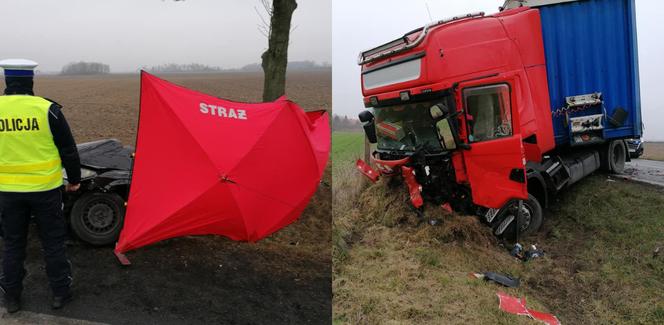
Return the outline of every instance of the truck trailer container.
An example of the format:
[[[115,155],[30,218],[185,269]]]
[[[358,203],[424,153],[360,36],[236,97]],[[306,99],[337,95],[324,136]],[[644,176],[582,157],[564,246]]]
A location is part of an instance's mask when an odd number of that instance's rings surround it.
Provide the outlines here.
[[[409,189],[412,204],[422,216],[425,201],[448,207],[460,212],[476,214],[491,227],[495,235],[505,237],[531,233],[540,227],[543,216],[542,209],[550,204],[552,196],[599,169],[620,174],[629,158],[625,139],[640,138],[642,131],[639,90],[637,41],[634,0],[507,0],[497,14],[473,13],[433,22],[407,33],[402,37],[360,54],[361,80],[365,107],[370,109],[359,114],[369,141],[378,145],[371,155],[371,165],[361,160],[357,162],[359,170],[374,181],[379,177],[401,175]]]

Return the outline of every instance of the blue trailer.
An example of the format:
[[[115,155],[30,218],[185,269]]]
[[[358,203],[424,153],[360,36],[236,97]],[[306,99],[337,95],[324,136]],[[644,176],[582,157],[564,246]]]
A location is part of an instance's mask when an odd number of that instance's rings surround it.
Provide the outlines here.
[[[642,133],[639,81],[638,57],[634,0],[507,0],[504,5],[505,9],[526,6],[537,8],[540,12],[555,140],[557,146],[599,143],[614,139],[640,138]],[[593,134],[597,137],[584,141],[575,136],[574,121],[589,122],[588,116],[598,117],[601,127]]]

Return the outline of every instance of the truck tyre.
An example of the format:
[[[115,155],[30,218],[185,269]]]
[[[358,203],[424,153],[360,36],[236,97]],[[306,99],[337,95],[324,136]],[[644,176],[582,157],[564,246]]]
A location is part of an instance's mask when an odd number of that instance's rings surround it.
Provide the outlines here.
[[[622,140],[616,140],[609,143],[608,148],[608,164],[610,172],[618,174],[623,172],[625,167],[625,163],[627,158],[626,146]]]
[[[498,238],[511,240],[515,239],[516,222],[515,221],[518,209],[519,200],[511,200],[506,206],[502,208],[497,217],[491,223],[491,227],[493,232]],[[519,225],[521,229],[518,237],[526,237],[536,232],[541,227],[543,220],[543,211],[541,205],[533,195],[529,194],[528,200],[523,201],[523,208]]]
[[[125,201],[118,194],[112,193],[91,192],[83,195],[73,205],[70,215],[70,226],[74,233],[82,240],[90,244],[97,246],[107,245],[115,243],[119,236],[123,224],[125,213]]]

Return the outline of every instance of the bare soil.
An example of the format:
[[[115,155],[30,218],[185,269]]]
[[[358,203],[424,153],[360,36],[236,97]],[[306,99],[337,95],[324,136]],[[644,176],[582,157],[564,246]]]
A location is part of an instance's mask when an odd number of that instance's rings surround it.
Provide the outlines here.
[[[642,157],[640,158],[646,159],[664,161],[664,142],[648,142],[644,143],[644,153]]]
[[[119,267],[110,247],[92,247],[74,239],[69,242],[68,253],[73,264],[76,299],[62,311],[52,311],[48,306],[50,296],[38,239],[33,228],[26,265],[29,274],[25,281],[24,310],[76,319],[115,324],[326,324],[331,320],[331,202],[330,173],[328,169],[318,191],[299,220],[270,237],[255,244],[236,242],[217,236],[187,237],[169,240],[128,253],[133,265],[129,267]],[[138,111],[139,75],[111,75],[103,77],[42,77],[36,79],[36,94],[60,102],[78,143],[114,136],[126,144],[134,144]],[[221,97],[239,101],[261,101],[262,74],[237,73],[206,75],[166,75],[162,77],[181,85]],[[305,109],[331,109],[331,74],[324,72],[289,74],[287,94]],[[0,316],[0,322],[21,319],[19,314]]]

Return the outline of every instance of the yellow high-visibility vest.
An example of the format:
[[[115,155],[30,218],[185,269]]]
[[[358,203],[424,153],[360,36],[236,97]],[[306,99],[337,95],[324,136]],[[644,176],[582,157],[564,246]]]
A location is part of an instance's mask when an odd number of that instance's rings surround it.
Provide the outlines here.
[[[49,108],[53,103],[38,96],[19,95],[0,96],[0,192],[38,192],[50,190],[61,186],[63,182],[62,165],[58,150],[54,143],[48,120]]]

